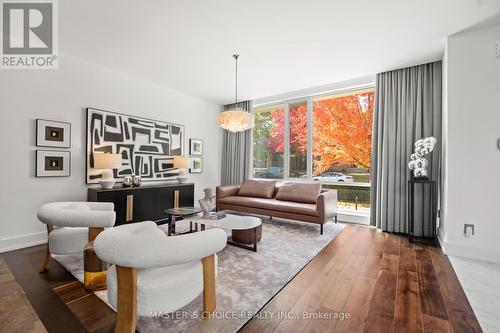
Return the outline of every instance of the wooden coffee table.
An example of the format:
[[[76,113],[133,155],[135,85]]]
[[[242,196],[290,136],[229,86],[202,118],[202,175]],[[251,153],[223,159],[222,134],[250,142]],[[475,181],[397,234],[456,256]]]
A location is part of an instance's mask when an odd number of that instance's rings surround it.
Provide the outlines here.
[[[260,240],[262,235],[262,221],[260,218],[249,216],[243,216],[230,214],[226,214],[226,217],[219,220],[204,218],[200,215],[192,216],[186,219],[195,224],[195,230],[198,230],[198,223],[203,231],[206,227],[213,228],[219,228],[231,231],[231,235],[228,239],[227,244],[256,252],[257,252],[257,244]]]

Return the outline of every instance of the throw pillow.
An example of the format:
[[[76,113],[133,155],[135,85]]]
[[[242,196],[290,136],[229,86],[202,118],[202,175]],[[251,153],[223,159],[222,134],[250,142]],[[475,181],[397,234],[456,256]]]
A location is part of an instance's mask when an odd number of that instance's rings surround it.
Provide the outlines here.
[[[246,180],[242,185],[238,192],[238,196],[254,197],[265,198],[272,198],[276,184],[276,180],[271,181],[265,180]]]
[[[295,202],[316,204],[317,198],[321,191],[321,183],[314,183],[292,182],[284,183],[279,187],[276,199],[282,201],[290,201]]]

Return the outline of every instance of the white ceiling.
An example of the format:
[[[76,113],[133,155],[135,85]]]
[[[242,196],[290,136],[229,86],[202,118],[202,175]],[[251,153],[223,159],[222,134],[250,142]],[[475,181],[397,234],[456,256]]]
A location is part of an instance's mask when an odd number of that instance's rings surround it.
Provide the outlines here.
[[[240,54],[240,99],[253,99],[373,74],[382,71],[441,59],[446,37],[490,17],[500,12],[500,0],[490,0],[259,0],[90,0],[68,1],[59,1],[60,47],[63,52],[179,90],[223,104],[234,100],[234,63],[231,55],[236,52]]]

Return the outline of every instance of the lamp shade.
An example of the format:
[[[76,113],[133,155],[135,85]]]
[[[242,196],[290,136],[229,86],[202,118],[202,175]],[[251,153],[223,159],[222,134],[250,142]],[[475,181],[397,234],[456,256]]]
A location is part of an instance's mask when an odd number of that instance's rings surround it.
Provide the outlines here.
[[[121,167],[122,165],[122,155],[120,154],[95,153],[94,153],[93,155],[94,157],[94,168],[99,169],[116,169]]]
[[[173,161],[174,167],[175,168],[182,169],[186,169],[188,168],[189,160],[187,157],[179,156],[175,156]]]

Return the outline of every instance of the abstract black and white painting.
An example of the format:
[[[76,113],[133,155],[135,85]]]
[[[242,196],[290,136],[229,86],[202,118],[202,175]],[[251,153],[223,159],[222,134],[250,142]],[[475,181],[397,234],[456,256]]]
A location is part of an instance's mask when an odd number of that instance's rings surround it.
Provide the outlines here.
[[[161,121],[126,115],[87,107],[87,175],[86,180],[87,184],[98,183],[102,175],[102,170],[93,168],[93,152],[116,153],[122,155],[122,168],[114,170],[114,177],[119,179],[125,176],[134,175],[141,176],[142,180],[149,181],[176,179],[179,173],[173,165],[173,156],[184,156],[184,126]]]

